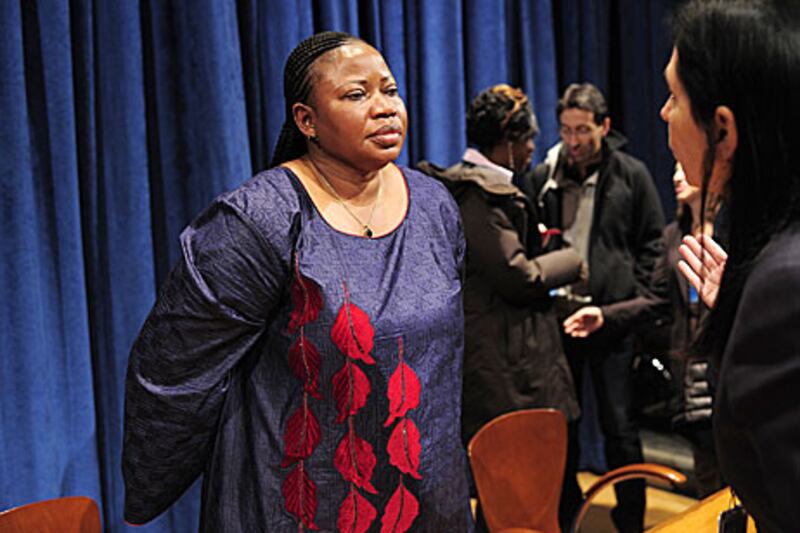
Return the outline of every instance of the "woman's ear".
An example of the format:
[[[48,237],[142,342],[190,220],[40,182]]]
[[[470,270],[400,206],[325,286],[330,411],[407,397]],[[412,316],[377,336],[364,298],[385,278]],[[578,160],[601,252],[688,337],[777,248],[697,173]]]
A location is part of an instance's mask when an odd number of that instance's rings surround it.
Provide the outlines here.
[[[292,105],[292,112],[294,121],[300,132],[307,138],[312,138],[316,137],[315,118],[315,113],[313,108],[309,105],[297,102]]]
[[[733,112],[728,106],[718,106],[715,111],[714,118],[714,130],[716,137],[716,151],[715,158],[728,163],[732,162],[736,150],[738,145],[738,132],[735,117]]]
[[[726,106],[717,106],[714,115],[713,133],[715,137],[714,150],[714,165],[708,191],[718,195],[724,195],[733,170],[733,160],[738,144],[738,132],[735,117],[732,110]]]

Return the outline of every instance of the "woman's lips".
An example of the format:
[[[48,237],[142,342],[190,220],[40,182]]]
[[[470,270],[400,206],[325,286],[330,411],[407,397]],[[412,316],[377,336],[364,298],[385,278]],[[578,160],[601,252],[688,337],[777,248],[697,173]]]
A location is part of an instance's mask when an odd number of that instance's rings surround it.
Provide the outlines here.
[[[369,138],[382,147],[393,147],[402,141],[402,130],[393,126],[387,126],[382,128],[381,128],[369,136]]]

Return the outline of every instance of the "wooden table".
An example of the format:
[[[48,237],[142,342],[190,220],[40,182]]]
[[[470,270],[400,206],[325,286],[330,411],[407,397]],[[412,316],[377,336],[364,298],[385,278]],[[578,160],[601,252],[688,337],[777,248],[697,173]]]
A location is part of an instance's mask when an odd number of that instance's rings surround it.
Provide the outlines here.
[[[725,488],[715,493],[682,512],[648,530],[648,533],[683,533],[687,532],[698,533],[716,533],[718,529],[718,518],[720,513],[732,506],[732,495],[729,489]],[[756,533],[755,525],[751,517],[748,517],[747,533]]]

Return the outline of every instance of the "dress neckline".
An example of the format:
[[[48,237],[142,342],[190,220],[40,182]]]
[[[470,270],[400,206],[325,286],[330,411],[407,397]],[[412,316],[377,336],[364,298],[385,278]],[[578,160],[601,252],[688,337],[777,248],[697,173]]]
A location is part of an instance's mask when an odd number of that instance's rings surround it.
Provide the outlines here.
[[[318,208],[302,181],[292,169],[284,166],[279,167],[283,170],[288,173],[291,179],[298,184],[304,197],[309,203],[322,222],[334,232],[341,235],[367,241],[379,241],[395,234],[404,224],[408,218],[411,208],[412,200],[407,178],[403,166],[395,165],[399,171],[402,178],[405,189],[407,200],[406,211],[395,226],[388,232],[370,237],[360,234],[353,233],[339,229],[329,222]]]

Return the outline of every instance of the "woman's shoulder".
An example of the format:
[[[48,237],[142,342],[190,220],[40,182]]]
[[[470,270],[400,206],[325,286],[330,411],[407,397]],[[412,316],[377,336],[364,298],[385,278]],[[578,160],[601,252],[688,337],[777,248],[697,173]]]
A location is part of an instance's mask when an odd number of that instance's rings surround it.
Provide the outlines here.
[[[234,210],[240,216],[264,230],[284,228],[292,222],[300,212],[301,207],[299,182],[289,169],[281,167],[275,167],[256,174],[238,187],[217,197],[214,203],[217,207],[221,205]]]
[[[398,165],[407,182],[411,201],[423,211],[440,214],[449,218],[458,217],[458,206],[453,196],[448,190],[446,186],[437,179],[418,170],[403,166]]]
[[[432,200],[443,201],[447,201],[451,196],[444,185],[437,179],[417,169],[401,165],[397,165],[406,179],[410,190],[413,194],[430,195]]]
[[[299,196],[294,177],[290,170],[282,167],[275,167],[256,174],[238,187],[219,196],[217,200],[231,205],[247,213],[258,212],[268,207],[272,210],[299,209]]]
[[[757,258],[748,282],[747,290],[759,292],[773,288],[786,294],[793,294],[792,290],[796,289],[800,290],[800,223],[797,223],[776,234],[764,248]]]

